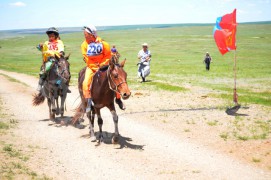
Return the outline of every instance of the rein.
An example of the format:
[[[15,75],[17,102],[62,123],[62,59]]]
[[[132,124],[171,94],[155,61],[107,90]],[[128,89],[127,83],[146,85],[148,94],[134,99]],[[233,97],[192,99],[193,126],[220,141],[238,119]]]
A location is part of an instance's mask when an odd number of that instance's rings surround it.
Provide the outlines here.
[[[64,67],[66,68],[63,68],[61,72],[58,71],[59,68],[57,66],[56,69],[54,69],[55,72],[58,77],[66,81],[68,80],[62,76],[65,71],[68,71],[68,68]],[[55,62],[52,64],[52,67],[57,65],[56,64],[60,63],[56,61],[53,61]],[[47,80],[53,83],[57,81],[58,80]]]
[[[117,85],[113,80],[113,79],[110,72],[110,65],[107,70],[107,74],[109,87],[111,90],[120,94],[122,94],[118,91],[118,87],[123,84],[126,83],[127,85],[127,82],[125,81],[122,82]],[[115,87],[116,88],[112,88],[112,86],[110,82],[110,79],[112,81]]]

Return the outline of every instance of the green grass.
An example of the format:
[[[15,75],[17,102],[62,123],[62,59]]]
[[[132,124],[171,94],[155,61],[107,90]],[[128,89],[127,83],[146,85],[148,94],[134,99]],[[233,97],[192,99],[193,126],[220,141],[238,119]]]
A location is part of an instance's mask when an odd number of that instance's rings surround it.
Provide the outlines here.
[[[7,75],[0,73],[0,75],[5,76],[9,81],[19,83],[27,87],[31,87],[29,85],[23,82],[19,81],[18,80],[11,77]]]
[[[9,129],[9,125],[7,123],[3,122],[0,121],[0,129]]]
[[[185,91],[184,85],[188,83],[192,85],[217,90],[212,96],[225,99],[232,99],[233,79],[233,63],[234,53],[230,52],[222,56],[218,51],[213,38],[212,33],[213,26],[187,26],[189,27],[159,28],[135,30],[125,30],[103,31],[99,32],[99,36],[106,40],[110,45],[115,44],[121,54],[123,59],[127,59],[125,67],[128,74],[128,82],[131,89],[140,89],[175,91]],[[237,31],[237,65],[238,69],[237,74],[237,90],[239,97],[239,101],[245,103],[253,103],[271,106],[271,94],[270,90],[271,86],[271,63],[270,59],[271,45],[271,24],[239,24]],[[41,63],[41,54],[35,47],[38,43],[43,42],[48,39],[45,34],[43,35],[27,35],[22,38],[16,37],[8,39],[0,39],[0,69],[19,72],[31,75],[38,77],[39,68]],[[61,34],[61,37],[65,45],[66,53],[71,53],[70,59],[72,78],[72,84],[76,84],[78,71],[85,66],[80,51],[80,46],[84,38],[82,33]],[[152,54],[151,71],[151,75],[147,78],[150,82],[140,84],[137,80],[136,76],[137,68],[137,54],[140,49],[143,42],[147,42],[150,46]],[[206,51],[210,52],[213,59],[211,66],[211,71],[206,72],[203,62],[203,58]]]

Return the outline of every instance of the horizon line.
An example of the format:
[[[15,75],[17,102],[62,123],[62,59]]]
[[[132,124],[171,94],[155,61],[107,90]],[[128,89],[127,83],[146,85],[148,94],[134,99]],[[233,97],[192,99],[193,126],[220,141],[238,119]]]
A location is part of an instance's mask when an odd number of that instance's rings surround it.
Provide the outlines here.
[[[126,26],[139,26],[156,25],[187,25],[214,25],[217,23],[213,22],[215,23],[165,23],[161,24],[157,23],[151,24],[134,24],[112,25],[98,25],[95,27],[109,27]],[[25,30],[42,29],[46,29],[49,27],[40,27],[38,28],[31,28],[15,29],[0,29],[0,31],[4,31],[21,30]],[[258,21],[242,22],[236,22],[239,24],[244,24],[257,23],[262,24],[267,23],[271,23],[271,20],[267,20],[265,21]],[[82,27],[80,26],[64,26],[60,27],[56,27],[59,28],[71,28]]]

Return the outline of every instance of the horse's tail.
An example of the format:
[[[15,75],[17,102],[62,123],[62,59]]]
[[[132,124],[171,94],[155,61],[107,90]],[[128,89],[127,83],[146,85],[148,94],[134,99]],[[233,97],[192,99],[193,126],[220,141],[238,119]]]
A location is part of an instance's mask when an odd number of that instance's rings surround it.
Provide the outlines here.
[[[83,116],[85,112],[85,104],[82,100],[80,104],[75,110],[75,113],[72,119],[71,124],[74,125],[75,125],[77,121],[79,121],[82,116],[83,118]]]
[[[40,93],[37,94],[36,92],[33,96],[32,104],[33,106],[37,106],[43,103],[45,99],[46,98],[42,95],[41,91]]]

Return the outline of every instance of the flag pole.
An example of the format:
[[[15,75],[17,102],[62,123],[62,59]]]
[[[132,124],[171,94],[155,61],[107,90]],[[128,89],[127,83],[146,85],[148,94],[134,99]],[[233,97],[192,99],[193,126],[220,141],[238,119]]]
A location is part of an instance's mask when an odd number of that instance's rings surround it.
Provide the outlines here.
[[[242,106],[238,104],[237,85],[236,87],[237,82],[236,84],[237,79],[236,70],[237,72],[236,63],[237,65],[236,58],[236,50],[235,48],[234,55],[234,82],[233,97],[233,101],[235,104],[235,106],[233,107],[228,107],[226,111],[227,114],[230,115],[236,115],[236,113],[239,109]]]
[[[238,99],[237,90],[236,83],[237,79],[237,75],[236,70],[237,72],[236,66],[237,62],[236,64],[236,49],[234,52],[234,86],[233,99],[233,103],[234,101],[235,105],[238,105]]]

